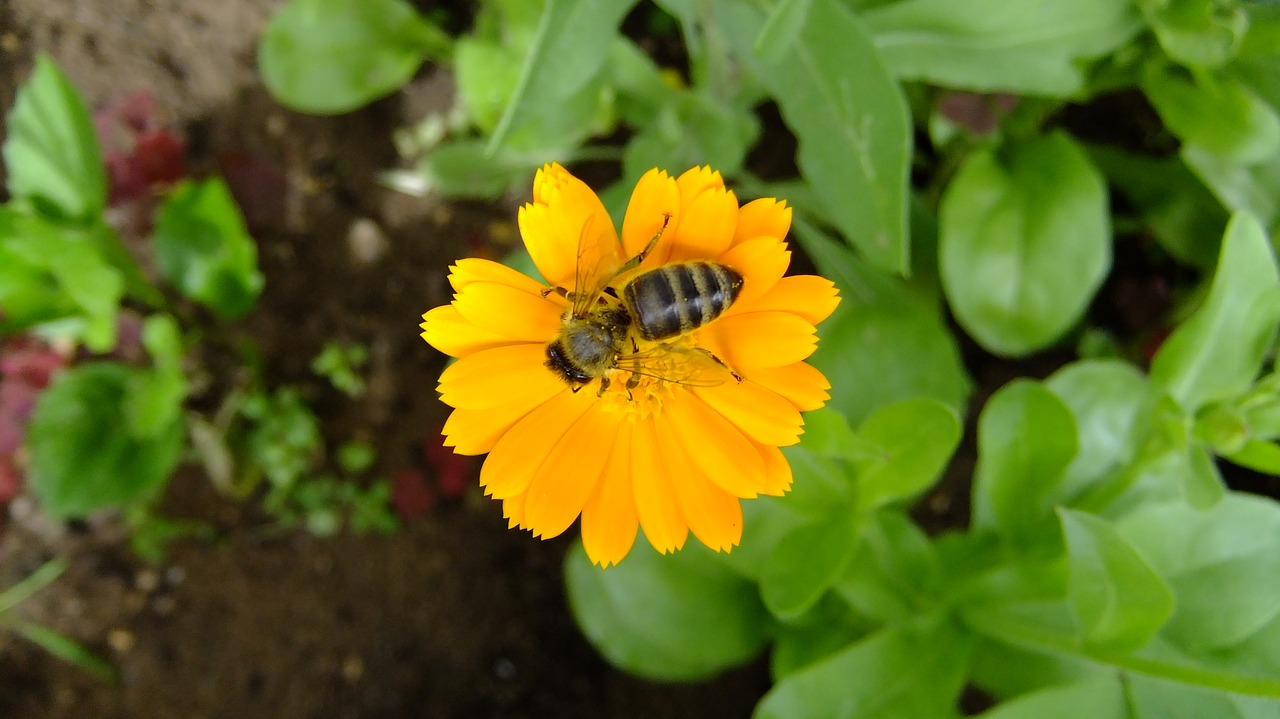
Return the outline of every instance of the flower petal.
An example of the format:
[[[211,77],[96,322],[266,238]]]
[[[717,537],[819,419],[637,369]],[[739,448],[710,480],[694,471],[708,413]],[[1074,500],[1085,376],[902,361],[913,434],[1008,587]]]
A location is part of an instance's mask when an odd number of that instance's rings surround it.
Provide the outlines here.
[[[781,278],[765,295],[752,298],[745,303],[742,298],[731,307],[729,311],[787,311],[800,316],[811,324],[816,325],[827,318],[836,308],[840,302],[838,290],[830,280],[816,275],[800,275]]]
[[[562,309],[561,305],[536,295],[532,295],[505,284],[490,282],[477,282],[468,285],[457,293],[454,305],[463,318],[480,328],[505,338],[510,342],[550,342],[560,330]]]
[[[612,449],[617,441],[619,424],[623,418],[623,413],[602,410],[600,403],[594,403],[568,430],[557,443],[535,474],[526,493],[525,523],[538,537],[549,538],[563,533],[580,514],[599,482],[613,479],[602,476]]]
[[[659,430],[660,444],[665,447],[689,446],[689,459],[694,468],[731,495],[744,498],[754,498],[765,484],[765,467],[749,442],[735,426],[693,394],[686,392],[676,392],[663,406],[663,415]]]
[[[633,440],[632,422],[622,422],[618,429],[618,435],[601,480],[584,506],[581,517],[581,535],[585,550],[593,563],[605,567],[618,563],[628,554],[634,543],[639,525],[632,479],[631,444]]]
[[[539,170],[534,180],[534,201],[522,207],[518,214],[518,224],[526,246],[535,264],[545,279],[553,285],[570,288],[574,286],[580,239],[584,234],[605,238],[600,245],[618,247],[618,239],[608,214],[596,194],[589,187],[558,164],[552,163]]]
[[[650,544],[659,552],[668,553],[681,548],[687,538],[688,526],[680,510],[673,485],[673,478],[664,463],[663,448],[658,445],[653,417],[633,422],[633,439],[631,449],[633,490],[639,522]]]
[[[774,198],[760,198],[744,204],[739,210],[734,236],[734,245],[759,237],[767,236],[781,239],[785,238],[791,223],[792,211],[785,201],[779,201]]]
[[[761,494],[776,496],[782,496],[791,487],[793,480],[792,470],[785,456],[779,448],[753,442],[761,457],[766,469],[766,484]]]
[[[478,351],[509,344],[509,340],[491,331],[478,327],[465,319],[453,305],[445,305],[432,309],[423,315],[424,322],[420,324],[423,339],[442,353],[456,357],[462,357]]]
[[[554,396],[521,419],[494,445],[483,465],[479,481],[486,494],[502,499],[526,492],[535,473],[552,450],[562,439],[566,431],[591,407],[595,397],[585,392],[564,391]]]
[[[772,446],[787,446],[797,443],[802,430],[803,421],[798,410],[788,401],[779,395],[748,380],[741,383],[728,383],[711,387],[698,387],[690,389],[751,439]]]
[[[503,517],[508,519],[508,529],[517,528],[525,529],[524,518],[524,513],[525,495],[522,493],[512,497],[504,498],[502,501]]]
[[[481,409],[522,401],[531,409],[557,392],[566,390],[569,386],[546,367],[546,345],[541,343],[522,343],[502,346],[474,353],[456,361],[441,373],[438,388],[443,402],[455,408]]]
[[[703,184],[699,176],[700,189],[694,194],[688,194],[686,184],[681,186],[681,211],[678,225],[675,229],[676,239],[668,260],[673,262],[694,259],[709,259],[718,257],[726,251],[732,242],[738,214],[738,207],[736,195],[723,187],[723,182]],[[686,173],[677,180],[678,184],[691,173]]]
[[[717,551],[728,551],[740,542],[743,524],[742,508],[739,499],[717,485],[706,476],[693,459],[697,451],[679,442],[668,448],[664,458],[670,468],[677,500],[690,531],[706,546]]]
[[[831,385],[820,371],[805,362],[800,362],[790,365],[766,368],[747,368],[743,370],[744,376],[755,383],[780,395],[792,403],[798,410],[805,411],[815,410],[823,406],[830,397],[828,391]]]
[[[711,352],[731,367],[741,372],[744,368],[781,366],[801,361],[810,356],[816,348],[817,342],[816,330],[812,324],[793,313],[780,311],[763,311],[724,316],[698,331],[698,345]]]
[[[645,173],[638,182],[630,198],[622,225],[622,241],[626,258],[631,258],[643,251],[653,237],[663,225],[665,216],[672,216],[672,222],[642,267],[647,269],[665,264],[670,252],[670,246],[674,236],[674,226],[680,211],[680,196],[676,181],[665,172],[654,168]]]
[[[455,409],[446,421],[442,430],[445,437],[444,445],[453,447],[455,453],[463,455],[476,455],[489,452],[500,438],[518,421],[529,413],[537,405],[526,401],[522,401],[481,409]]]
[[[716,260],[734,269],[744,278],[743,287],[735,303],[725,312],[726,316],[752,310],[756,299],[766,295],[781,280],[789,265],[791,255],[784,242],[769,237],[760,237],[736,245]]]
[[[480,258],[465,258],[457,261],[450,269],[449,281],[455,291],[460,291],[466,286],[475,282],[495,282],[507,285],[533,295],[538,295],[546,288],[542,284],[518,271],[496,262]]]

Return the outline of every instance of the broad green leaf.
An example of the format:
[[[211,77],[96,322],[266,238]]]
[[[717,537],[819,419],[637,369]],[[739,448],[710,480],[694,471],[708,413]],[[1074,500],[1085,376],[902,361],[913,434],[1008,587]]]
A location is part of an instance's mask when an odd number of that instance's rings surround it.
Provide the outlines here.
[[[1194,174],[1181,158],[1176,156],[1158,157],[1122,151],[1114,148],[1097,146],[1089,148],[1090,157],[1106,176],[1110,184],[1132,203],[1140,219],[1169,253],[1182,262],[1209,270],[1215,265],[1220,249],[1221,237],[1228,220],[1228,212],[1199,177]]]
[[[747,153],[759,134],[759,124],[749,108],[733,106],[701,92],[678,92],[628,143],[623,156],[624,176],[638,178],[652,167],[666,168],[677,175],[685,168],[707,164],[728,176],[739,173]]]
[[[978,422],[978,453],[973,492],[973,519],[975,527],[995,530],[1015,547],[1026,547],[1053,529],[1049,521],[1052,511],[1051,500],[1078,448],[1076,428],[1070,409],[1044,386],[1030,380],[1016,380],[995,392],[984,408]]]
[[[455,46],[454,73],[460,98],[466,105],[472,120],[482,132],[491,133],[495,128],[508,102],[518,83],[522,69],[520,56],[512,50],[494,41],[465,36],[459,38]]]
[[[1172,682],[1156,680],[1139,675],[1128,678],[1128,695],[1132,713],[1125,715],[1134,719],[1275,719],[1280,716],[1280,701],[1205,689]]]
[[[1077,428],[1079,448],[1055,494],[1061,503],[1068,504],[1092,486],[1134,459],[1139,438],[1134,429],[1150,393],[1144,376],[1129,363],[1116,360],[1079,361],[1061,369],[1045,381],[1045,386],[1060,398],[1070,410]]]
[[[1221,2],[1217,0],[1138,0],[1137,5],[1142,11],[1164,50],[1173,59],[1189,65],[1205,67],[1218,67],[1230,60],[1240,46],[1249,23],[1244,9],[1234,2]]]
[[[1070,572],[1068,600],[1085,640],[1095,646],[1121,651],[1137,649],[1152,639],[1173,613],[1175,600],[1169,586],[1142,556],[1105,520],[1090,514],[1059,508],[1058,513],[1066,543]]]
[[[1225,482],[1211,453],[1204,446],[1194,445],[1188,448],[1186,458],[1189,471],[1183,475],[1183,490],[1186,501],[1195,509],[1207,509],[1215,505],[1225,496],[1226,490]]]
[[[1035,693],[1046,687],[1098,682],[1114,676],[1114,672],[1076,656],[1070,654],[1019,647],[980,637],[974,647],[970,683],[997,699],[1002,699]]]
[[[124,290],[124,282],[119,271],[102,258],[92,236],[94,228],[82,229],[55,224],[39,216],[0,211],[0,245],[4,245],[4,254],[12,254],[26,268],[37,268],[56,284],[58,294],[66,297],[83,322],[74,335],[95,352],[107,352],[114,348],[116,341],[116,317]],[[50,300],[51,306],[43,311],[29,305],[27,311],[37,316],[52,317],[68,305],[56,297],[47,287],[30,295],[31,290],[15,287],[13,291],[29,302],[42,297]],[[14,281],[29,281],[32,275],[20,271]],[[8,289],[0,289],[0,295],[10,294]],[[6,271],[0,269],[0,277],[7,275]]]
[[[255,242],[248,234],[241,214],[225,184],[219,179],[200,182],[184,181],[173,189],[158,212],[152,242],[157,265],[163,275],[187,296],[207,306],[220,316],[227,319],[239,317],[251,310],[265,281],[257,268],[257,251]]]
[[[1238,465],[1252,469],[1259,472],[1280,476],[1280,447],[1273,442],[1254,439],[1246,442],[1242,447],[1235,451],[1224,455],[1225,458]]]
[[[776,62],[753,57],[755,42],[766,19],[748,3],[727,4],[717,12],[736,51],[763,82],[778,104],[785,121],[798,140],[797,164],[833,224],[874,266],[901,274],[910,273],[907,223],[908,169],[912,137],[907,105],[898,85],[890,76],[859,20],[836,0],[813,0],[797,40]]]
[[[1187,79],[1171,70],[1151,73],[1143,79],[1142,88],[1166,126],[1188,146],[1243,164],[1255,163],[1274,155],[1280,146],[1280,120],[1275,111],[1240,82],[1229,77],[1204,74]]]
[[[18,91],[13,109],[7,118],[7,136],[3,146],[3,159],[8,172],[8,189],[12,197],[29,200],[44,214],[84,221],[89,220],[101,214],[105,205],[106,185],[100,150],[89,113],[74,87],[46,55],[38,55],[32,77]]]
[[[1062,3],[1051,0],[1026,0],[1011,3],[1004,0],[971,0],[962,4],[943,0],[906,0],[869,9],[863,16],[887,65],[901,78],[924,81],[946,87],[995,92],[999,91],[1062,97],[1078,92],[1084,84],[1079,61],[1104,55],[1121,46],[1141,28],[1140,18],[1130,3],[1101,0]]]
[[[709,550],[690,547],[672,555],[661,555],[639,541],[625,562],[605,570],[593,565],[579,542],[566,557],[565,576],[570,606],[587,639],[612,663],[628,671],[652,679],[668,681],[693,681],[705,679],[751,658],[764,649],[768,619],[753,584],[717,564]]]
[[[934,398],[960,414],[971,388],[955,339],[945,323],[938,297],[868,266],[845,247],[798,219],[794,226],[800,242],[824,275],[836,282],[843,301],[820,328],[821,342],[811,361],[832,383],[830,406],[844,414],[852,422],[863,422],[877,407],[917,397]]]
[[[779,61],[797,42],[804,27],[812,0],[780,0],[775,3],[755,40],[755,52],[763,60],[770,63]]]
[[[937,400],[917,397],[880,408],[859,427],[858,434],[863,441],[877,450],[872,457],[859,462],[858,499],[860,507],[865,510],[914,497],[929,487],[938,479],[960,440],[961,427],[955,412]]]
[[[566,111],[589,85],[602,81],[601,73],[622,20],[634,4],[634,0],[600,0],[593,2],[576,2],[572,0],[548,0],[538,27],[522,62],[522,73],[505,109],[490,137],[488,152],[495,153],[506,144],[525,149],[547,146],[565,145],[563,137],[573,126],[561,122],[566,116]]]
[[[123,506],[148,499],[164,484],[182,456],[183,430],[181,420],[175,420],[151,437],[140,438],[130,433],[126,409],[132,379],[143,371],[113,362],[96,362],[75,367],[59,375],[38,400],[28,430],[28,442],[31,449],[31,485],[44,510],[57,517],[80,517],[100,508]]]
[[[1164,388],[1189,413],[1206,403],[1218,399],[1230,399],[1245,391],[1258,373],[1280,316],[1280,280],[1273,251],[1262,229],[1254,218],[1246,213],[1236,213],[1227,228],[1217,271],[1204,304],[1170,336],[1153,359],[1151,373],[1152,382]]]
[[[833,598],[805,616],[801,622],[784,624],[777,627],[769,658],[771,674],[776,682],[797,671],[841,650],[865,633],[850,623],[847,610]]]
[[[1125,698],[1119,679],[1113,675],[1102,678],[1039,690],[1000,704],[994,708],[979,715],[975,719],[1091,719],[1131,719],[1125,704]]]
[[[1246,639],[1280,614],[1280,507],[1272,500],[1232,493],[1209,510],[1197,510],[1181,502],[1147,506],[1122,519],[1116,527],[1170,583],[1177,598],[1177,608],[1164,634],[1187,650],[1227,647]]]
[[[953,706],[964,683],[971,646],[969,638],[945,621],[926,619],[915,624],[885,629],[829,657],[791,674],[775,685],[756,708],[755,719],[943,719],[957,715]]]
[[[158,314],[147,318],[143,326],[142,341],[153,360],[154,368],[149,371],[140,371],[130,378],[124,409],[130,433],[141,439],[156,438],[181,419],[180,414],[187,391],[187,383],[182,371],[182,340],[180,330],[175,320],[168,315]]]
[[[1057,132],[1008,148],[1007,152],[978,151],[967,158],[943,195],[940,210],[939,266],[948,301],[962,326],[984,347],[1003,356],[1020,356],[1039,350],[1060,337],[1080,319],[1111,265],[1111,233],[1105,184],[1082,150],[1065,134]]]
[[[269,21],[258,45],[258,63],[264,84],[276,99],[292,109],[319,114],[346,113],[398,89],[408,81],[426,58],[445,59],[451,52],[449,37],[403,0],[288,0]]]
[[[859,518],[849,506],[820,521],[804,524],[784,536],[765,562],[760,580],[760,593],[765,605],[772,614],[784,620],[793,619],[808,610],[819,600],[851,558],[856,547]]]
[[[1260,222],[1272,227],[1280,215],[1280,152],[1253,164],[1243,164],[1193,145],[1183,146],[1181,154],[1183,160],[1205,183],[1227,209],[1238,212],[1248,212],[1254,214]]]
[[[492,199],[517,186],[527,192],[529,179],[546,158],[541,153],[527,153],[503,149],[494,154],[489,153],[483,140],[467,138],[447,141],[432,149],[417,166],[425,191],[437,191],[454,198]]]
[[[653,59],[628,38],[620,36],[615,38],[605,68],[607,75],[607,83],[617,94],[616,107],[620,118],[634,127],[643,128],[652,122],[658,111],[667,105],[680,91],[674,84],[667,81]]]
[[[860,615],[877,624],[892,624],[908,620],[934,602],[940,590],[943,570],[937,553],[927,534],[901,511],[889,510],[870,515],[860,524],[858,552],[831,589]]]

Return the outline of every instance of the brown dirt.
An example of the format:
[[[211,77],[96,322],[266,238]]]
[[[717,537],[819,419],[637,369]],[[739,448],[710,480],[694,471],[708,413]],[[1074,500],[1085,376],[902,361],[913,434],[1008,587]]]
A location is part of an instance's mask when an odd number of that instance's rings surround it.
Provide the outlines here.
[[[497,505],[474,495],[447,503],[390,537],[269,536],[253,507],[219,499],[199,472],[187,469],[175,479],[165,506],[167,515],[205,520],[217,529],[216,541],[176,543],[164,564],[149,567],[131,555],[117,524],[109,518],[66,529],[41,519],[21,500],[0,543],[0,587],[7,587],[57,553],[71,558],[67,574],[22,606],[23,615],[66,633],[109,658],[121,670],[121,686],[105,685],[9,634],[0,633],[0,718],[321,717],[745,717],[769,683],[760,663],[697,687],[651,684],[608,667],[581,638],[564,603],[560,564],[570,540],[543,542],[506,530]],[[390,132],[448,99],[448,79],[425,69],[409,94],[340,118],[307,117],[281,109],[265,94],[254,74],[253,49],[262,24],[278,1],[88,0],[73,3],[15,0],[0,4],[0,105],[8,109],[37,52],[49,53],[94,106],[143,88],[155,96],[162,118],[188,139],[194,171],[235,168],[243,157],[257,160],[279,193],[264,192],[244,208],[257,234],[268,289],[241,331],[259,346],[270,380],[300,385],[320,416],[329,440],[361,438],[376,442],[381,472],[422,464],[420,446],[446,416],[432,388],[444,360],[416,337],[420,312],[446,300],[446,263],[494,237],[512,238],[512,207],[447,204],[403,197],[379,186],[376,173],[397,163]],[[313,378],[307,364],[330,338],[362,343],[372,349],[366,397],[352,401]],[[355,221],[372,220],[386,244],[376,259],[358,259],[349,246]]]

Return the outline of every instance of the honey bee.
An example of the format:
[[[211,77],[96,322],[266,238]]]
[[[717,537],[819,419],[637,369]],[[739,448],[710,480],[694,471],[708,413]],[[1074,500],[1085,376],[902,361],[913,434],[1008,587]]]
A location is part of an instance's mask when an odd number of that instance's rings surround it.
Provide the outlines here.
[[[737,300],[744,283],[743,277],[731,267],[707,261],[678,262],[642,272],[626,282],[619,291],[610,284],[629,271],[640,266],[659,241],[671,218],[664,214],[663,223],[641,252],[622,263],[618,248],[598,246],[600,236],[591,234],[591,220],[586,221],[579,239],[575,290],[556,287],[544,291],[544,296],[554,291],[572,301],[562,318],[561,330],[546,350],[546,366],[570,384],[575,392],[596,379],[600,380],[599,395],[607,390],[614,371],[630,372],[627,384],[628,396],[644,377],[691,386],[712,386],[722,383],[728,375],[741,383],[743,379],[714,354],[681,342],[685,335],[717,319]]]

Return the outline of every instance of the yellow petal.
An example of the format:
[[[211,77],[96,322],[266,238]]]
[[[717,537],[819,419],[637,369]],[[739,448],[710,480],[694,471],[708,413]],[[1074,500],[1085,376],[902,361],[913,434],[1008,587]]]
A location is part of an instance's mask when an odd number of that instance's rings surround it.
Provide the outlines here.
[[[673,479],[663,461],[663,449],[658,443],[652,416],[633,422],[634,437],[631,449],[633,489],[639,522],[650,544],[659,552],[668,553],[681,548],[686,540],[688,532],[688,526],[680,510],[672,483]]]
[[[791,208],[786,205],[785,201],[779,201],[773,198],[761,198],[747,203],[740,208],[735,229],[734,244],[765,236],[780,239],[785,238],[791,224],[792,214]]]
[[[668,228],[642,267],[651,268],[666,263],[680,211],[680,197],[676,181],[665,172],[654,168],[645,173],[638,182],[629,201],[623,223],[622,238],[624,253],[628,259],[640,253],[663,225],[664,217],[668,215],[672,217]]]
[[[784,311],[794,313],[811,324],[816,325],[827,318],[836,308],[840,302],[837,289],[831,281],[819,276],[811,275],[783,277],[765,295],[751,298],[744,302],[742,298],[732,306],[730,311],[748,312],[759,311]]]
[[[566,389],[538,407],[521,419],[494,445],[481,470],[480,482],[486,494],[501,499],[524,493],[537,470],[568,429],[591,405],[595,398],[587,392],[574,393]]]
[[[659,426],[659,439],[662,446],[681,445],[690,448],[689,459],[695,468],[725,491],[737,497],[754,498],[765,484],[765,467],[749,442],[735,426],[693,394],[686,392],[678,392],[663,404],[662,420]]]
[[[792,364],[805,359],[816,349],[817,339],[815,327],[794,313],[780,311],[765,311],[723,316],[698,332],[698,344],[740,372],[749,367],[768,367]]]
[[[477,282],[468,285],[457,294],[454,304],[461,316],[477,327],[505,338],[510,342],[549,342],[560,331],[562,309],[560,305],[537,295],[532,295],[505,284],[489,282]]]
[[[612,480],[607,477],[602,478],[610,453],[618,438],[618,429],[623,413],[601,410],[602,404],[597,402],[572,425],[551,451],[534,476],[526,493],[525,523],[538,537],[549,538],[563,533],[579,515],[599,482]]]
[[[676,230],[675,244],[668,258],[672,262],[696,259],[712,259],[724,254],[732,241],[738,213],[737,199],[731,191],[725,190],[722,185],[718,187],[711,187],[687,199],[682,193],[681,212]]]
[[[754,443],[766,468],[766,484],[761,494],[776,496],[782,496],[792,486],[793,476],[789,463],[781,450],[777,447]]]
[[[693,459],[698,450],[677,443],[669,447],[664,457],[674,480],[673,484],[679,506],[691,532],[706,546],[717,551],[728,551],[740,542],[743,523],[742,511],[739,499],[721,488],[708,478]]]
[[[747,368],[743,370],[744,376],[757,384],[778,394],[785,398],[801,411],[815,410],[823,406],[830,397],[828,391],[831,385],[820,371],[805,362],[801,362],[790,365],[767,368]]]
[[[606,567],[620,562],[629,552],[634,543],[639,525],[633,490],[631,448],[633,432],[631,422],[623,422],[618,429],[618,435],[602,477],[583,509],[581,519],[581,534],[585,550],[593,563]]]
[[[699,166],[690,169],[681,174],[676,180],[679,189],[682,208],[687,207],[695,197],[705,192],[723,191],[725,188],[723,178],[720,173],[707,166]]]
[[[476,282],[495,282],[507,285],[533,295],[537,295],[546,288],[539,282],[511,268],[496,262],[480,258],[465,258],[457,261],[450,269],[449,281],[455,291],[459,291],[469,284]]]
[[[522,401],[531,409],[557,392],[565,390],[569,387],[546,367],[546,345],[542,343],[522,343],[502,346],[474,353],[456,361],[441,373],[438,388],[443,402],[457,408],[482,409]]]
[[[803,421],[798,410],[783,397],[746,379],[743,383],[725,383],[719,386],[690,388],[693,392],[751,439],[766,445],[777,446],[787,446],[797,443],[802,430]]]
[[[535,264],[545,279],[553,285],[569,288],[573,288],[577,263],[579,243],[585,229],[588,235],[599,234],[617,247],[618,239],[609,216],[596,194],[585,184],[558,165],[543,167],[535,177],[534,190],[534,202],[524,205],[518,213],[518,224],[526,246]]]
[[[734,246],[716,261],[735,269],[745,280],[738,298],[725,314],[736,314],[744,311],[750,311],[756,299],[766,295],[782,278],[789,265],[791,255],[784,242],[772,238],[760,237]]]
[[[445,305],[431,310],[424,314],[421,335],[425,341],[444,354],[456,357],[462,357],[470,354],[510,343],[509,340],[491,331],[478,327],[465,319],[453,305]]]
[[[525,494],[519,494],[512,497],[509,497],[502,500],[503,517],[507,519],[509,529],[519,528],[524,529],[524,508]]]
[[[443,445],[453,447],[455,453],[465,455],[476,455],[489,452],[500,438],[518,421],[529,413],[537,405],[529,402],[522,401],[481,409],[455,409],[446,421],[442,431],[446,438]]]

